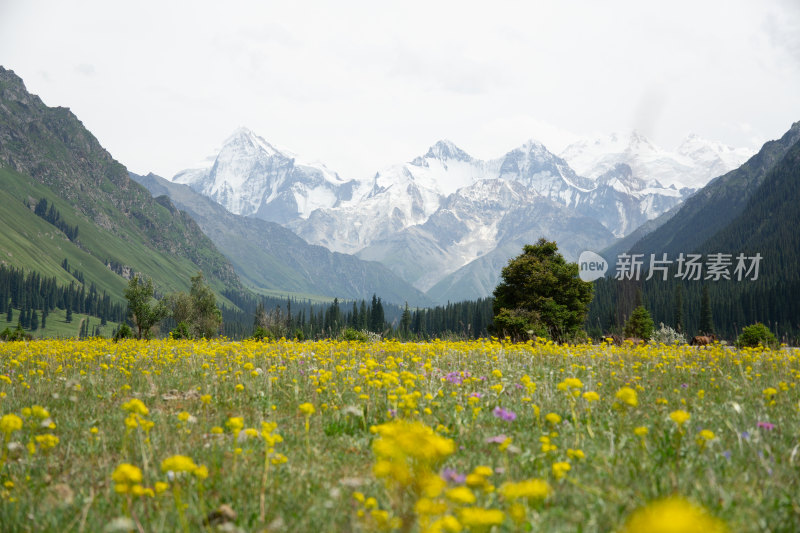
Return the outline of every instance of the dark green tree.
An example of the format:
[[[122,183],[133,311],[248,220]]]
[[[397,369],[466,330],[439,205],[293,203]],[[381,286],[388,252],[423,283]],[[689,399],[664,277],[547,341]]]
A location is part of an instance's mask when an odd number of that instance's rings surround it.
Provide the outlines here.
[[[222,325],[222,314],[216,304],[216,298],[210,286],[205,282],[202,272],[197,272],[199,273],[191,278],[192,285],[190,291],[190,295],[192,304],[191,325],[193,335],[197,338],[210,338],[217,335]]]
[[[714,333],[713,319],[708,286],[704,284],[702,291],[701,307],[700,324],[699,329],[702,334],[710,334]]]
[[[128,301],[128,306],[129,314],[137,330],[137,339],[149,339],[151,330],[155,325],[169,315],[169,311],[163,302],[153,302],[154,289],[152,279],[142,280],[138,274],[131,278],[125,292],[125,296]]]
[[[359,306],[358,323],[356,329],[365,330],[369,328],[367,307],[365,300],[362,299]]]
[[[408,303],[406,301],[405,306],[400,322],[400,336],[405,339],[410,336],[410,329],[412,318],[411,313],[409,309]]]
[[[369,330],[375,333],[382,333],[384,329],[385,317],[384,311],[381,299],[374,294],[372,298],[372,303],[369,324]]]
[[[39,327],[39,318],[37,313],[34,309],[32,312],[30,323],[30,329],[31,331],[35,331],[40,328]]]
[[[626,324],[624,330],[625,337],[629,337],[641,339],[648,342],[652,336],[654,324],[650,314],[644,306],[640,306],[635,308],[630,318]]]
[[[675,288],[673,311],[674,323],[676,331],[680,332],[684,332],[683,305],[683,297],[681,285],[677,284]]]
[[[67,307],[66,312],[66,317],[65,319],[67,323],[71,323],[73,318],[72,315],[73,315],[71,307]]]
[[[8,322],[12,322],[13,320],[13,309],[10,302],[8,305],[6,317],[6,321]]]
[[[558,250],[556,243],[542,238],[534,245],[525,245],[522,254],[511,260],[501,273],[502,282],[495,288],[493,307],[494,322],[492,328],[493,334],[504,336],[504,326],[516,325],[512,335],[519,335],[519,318],[523,319],[525,331],[544,331],[551,338],[558,341],[565,341],[575,337],[581,331],[593,293],[593,284],[580,280],[578,265],[574,263],[567,263]]]

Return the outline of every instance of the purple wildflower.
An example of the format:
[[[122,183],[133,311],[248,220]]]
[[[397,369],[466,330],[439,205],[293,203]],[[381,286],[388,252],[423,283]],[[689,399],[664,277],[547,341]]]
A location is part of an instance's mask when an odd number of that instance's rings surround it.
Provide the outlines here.
[[[500,418],[506,421],[514,421],[517,415],[513,411],[502,409],[504,408],[497,406],[493,411],[493,415],[498,418]]]
[[[775,429],[775,425],[771,423],[767,422],[758,422],[757,425],[758,428],[762,428],[767,430],[770,431],[774,429]]]
[[[441,478],[447,482],[456,483],[462,483],[466,480],[466,475],[458,473],[458,471],[452,468],[444,468],[440,474]]]
[[[445,377],[448,382],[455,384],[460,385],[463,383],[463,379],[460,373],[458,372],[450,372]]]
[[[499,435],[492,437],[487,438],[485,442],[490,443],[501,444],[506,441],[507,437],[505,434],[499,434]]]

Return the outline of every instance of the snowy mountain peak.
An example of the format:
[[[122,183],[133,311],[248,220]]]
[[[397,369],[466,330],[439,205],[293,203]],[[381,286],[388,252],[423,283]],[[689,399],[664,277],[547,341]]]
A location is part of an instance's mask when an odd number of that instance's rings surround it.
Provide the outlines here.
[[[648,147],[653,147],[653,145],[647,136],[638,130],[635,129],[631,131],[629,138],[629,145],[636,145],[640,144],[650,146]]]
[[[529,139],[519,147],[516,149],[525,153],[533,153],[545,156],[553,157],[554,155],[547,149],[543,143],[535,139]]]
[[[674,186],[677,190],[686,187],[695,189],[703,186],[710,180],[739,166],[753,153],[750,149],[732,149],[720,143],[708,141],[696,135],[689,135],[676,151],[669,151],[658,146],[641,133],[635,130],[627,134],[614,134],[594,139],[586,139],[573,143],[560,154],[579,175],[594,179],[611,170],[619,163],[624,163],[630,166],[633,171],[633,176],[652,186],[658,183],[666,187]]]
[[[281,153],[277,149],[270,144],[251,130],[245,127],[239,127],[223,142],[223,150],[228,149],[232,149],[250,151],[263,151],[269,156]]]
[[[320,164],[306,163],[290,152],[278,149],[247,128],[239,127],[227,138],[217,154],[206,159],[206,165],[178,173],[172,181],[188,185],[195,190],[213,199],[233,213],[248,216],[255,216],[270,221],[284,223],[299,217],[304,218],[317,208],[328,208],[352,197],[354,184],[343,180],[335,173]]]
[[[428,166],[427,159],[435,159],[445,163],[452,161],[470,162],[474,159],[468,154],[457,146],[452,141],[446,140],[440,140],[428,149],[425,155],[414,159],[411,164],[418,166]]]

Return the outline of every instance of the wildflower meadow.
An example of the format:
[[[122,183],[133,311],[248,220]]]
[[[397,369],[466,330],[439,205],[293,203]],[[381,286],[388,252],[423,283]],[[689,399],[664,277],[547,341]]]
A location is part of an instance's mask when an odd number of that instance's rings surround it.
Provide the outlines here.
[[[490,339],[467,342],[437,341],[425,343],[375,342],[142,341],[93,339],[0,343],[0,530],[5,531],[387,531],[707,532],[800,531],[800,423],[800,349],[740,350],[722,346],[580,344],[560,346],[547,341],[512,344]]]

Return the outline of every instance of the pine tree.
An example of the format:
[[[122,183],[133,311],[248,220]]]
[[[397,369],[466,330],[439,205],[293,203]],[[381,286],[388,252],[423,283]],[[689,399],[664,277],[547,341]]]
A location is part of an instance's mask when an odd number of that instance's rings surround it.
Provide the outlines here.
[[[402,315],[400,323],[400,331],[402,338],[407,338],[410,333],[410,329],[412,318],[407,301],[405,304],[405,308]]]
[[[48,314],[46,308],[42,311],[41,325],[41,329],[45,329],[46,327],[46,321]]]
[[[6,317],[6,321],[8,322],[12,322],[13,320],[13,309],[10,303],[8,306]]]
[[[39,318],[37,312],[34,310],[31,315],[30,328],[31,331],[36,331],[39,327]]]
[[[684,329],[683,308],[683,298],[681,284],[677,284],[675,289],[673,313],[675,329],[679,332],[683,332],[685,328]]]
[[[513,340],[527,340],[531,335],[546,336],[556,340],[563,341],[579,334],[584,324],[589,304],[592,300],[593,285],[578,278],[578,264],[567,262],[559,252],[556,243],[542,238],[534,245],[524,245],[522,254],[510,260],[501,272],[501,281],[494,291],[492,332],[499,336],[508,336]],[[436,317],[436,328],[444,321],[444,316]]]
[[[647,341],[651,338],[654,327],[653,321],[647,309],[643,306],[638,306],[633,312],[628,322],[625,326],[624,331],[625,336],[641,339]]]
[[[384,329],[385,315],[381,299],[373,295],[373,302],[370,320],[370,331],[377,333],[382,333]]]
[[[72,321],[72,311],[71,307],[67,307],[66,314],[66,321],[67,323],[71,323]]]
[[[706,334],[710,334],[714,333],[713,319],[708,286],[704,284],[702,291],[701,307],[700,326],[699,328],[701,333]]]
[[[357,329],[363,330],[367,330],[369,325],[368,322],[368,315],[367,308],[365,300],[362,299],[360,304],[358,317],[359,317],[358,321],[358,325]]]

